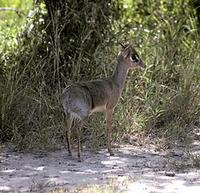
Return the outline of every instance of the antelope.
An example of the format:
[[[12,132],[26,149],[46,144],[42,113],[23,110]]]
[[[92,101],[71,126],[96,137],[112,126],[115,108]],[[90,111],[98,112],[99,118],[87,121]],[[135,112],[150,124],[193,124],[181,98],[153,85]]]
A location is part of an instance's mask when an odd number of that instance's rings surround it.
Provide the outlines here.
[[[112,76],[95,80],[84,82],[78,82],[70,85],[65,88],[62,95],[62,100],[64,112],[65,131],[65,143],[66,141],[69,156],[72,156],[71,146],[70,139],[70,134],[73,121],[79,122],[79,126],[77,128],[78,152],[78,161],[81,161],[80,131],[83,126],[85,119],[95,112],[105,112],[106,116],[107,143],[107,148],[110,155],[114,155],[111,147],[112,129],[112,123],[113,113],[116,106],[120,98],[122,91],[124,87],[127,74],[130,69],[141,68],[145,67],[144,63],[134,48],[129,44],[125,46],[121,44],[122,48],[117,57],[117,61],[116,68]]]

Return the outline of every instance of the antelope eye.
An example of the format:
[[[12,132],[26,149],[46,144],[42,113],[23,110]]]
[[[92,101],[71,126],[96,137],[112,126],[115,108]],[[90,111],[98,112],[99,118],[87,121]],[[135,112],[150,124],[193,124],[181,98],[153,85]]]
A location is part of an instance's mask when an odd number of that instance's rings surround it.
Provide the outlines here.
[[[139,62],[139,57],[138,59],[137,55],[132,55],[131,58],[133,61],[134,62]]]

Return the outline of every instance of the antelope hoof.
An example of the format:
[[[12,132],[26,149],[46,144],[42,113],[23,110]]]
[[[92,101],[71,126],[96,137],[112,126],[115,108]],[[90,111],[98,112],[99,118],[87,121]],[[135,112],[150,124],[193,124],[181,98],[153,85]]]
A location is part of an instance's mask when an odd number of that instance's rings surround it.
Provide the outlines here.
[[[109,151],[110,155],[110,156],[114,156],[114,154],[112,150]]]
[[[72,157],[72,153],[70,151],[68,154],[69,157]]]

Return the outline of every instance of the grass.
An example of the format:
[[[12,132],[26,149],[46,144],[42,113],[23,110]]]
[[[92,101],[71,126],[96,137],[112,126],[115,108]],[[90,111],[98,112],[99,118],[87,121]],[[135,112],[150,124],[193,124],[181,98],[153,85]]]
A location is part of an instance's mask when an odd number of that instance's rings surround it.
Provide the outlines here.
[[[120,186],[114,183],[109,183],[105,185],[89,185],[85,187],[76,188],[73,192],[76,193],[95,193],[93,192],[98,193],[119,193],[123,191],[118,187]],[[57,189],[55,190],[48,191],[45,193],[69,193],[72,192],[66,189]]]
[[[116,187],[108,186],[101,187],[99,186],[94,186],[92,187],[85,188],[81,189],[78,189],[73,192],[78,193],[94,193],[92,192],[99,193],[112,193],[121,192],[117,190]],[[57,189],[59,190],[55,190],[47,192],[45,193],[69,193],[71,192],[65,189]]]
[[[18,22],[19,27],[11,26],[12,30],[5,28],[5,24],[0,23],[0,28],[4,28],[4,34],[0,48],[0,92],[0,140],[5,141],[12,141],[18,148],[27,149],[43,149],[61,147],[63,140],[62,108],[60,102],[60,97],[62,90],[67,84],[80,80],[89,80],[110,75],[115,67],[115,62],[118,49],[118,39],[128,40],[138,50],[146,65],[145,71],[133,71],[129,73],[122,97],[115,111],[113,127],[114,132],[113,137],[115,141],[122,142],[127,136],[136,132],[141,132],[164,141],[177,141],[184,143],[188,141],[195,127],[199,127],[200,107],[200,68],[199,64],[200,60],[199,50],[200,46],[195,17],[188,9],[179,9],[176,1],[173,7],[163,1],[155,2],[148,6],[148,10],[138,9],[141,5],[136,1],[134,5],[127,3],[124,9],[136,10],[130,12],[130,16],[125,14],[113,22],[94,27],[92,22],[83,23],[88,20],[82,19],[88,15],[81,13],[74,8],[69,13],[73,12],[74,18],[66,15],[64,19],[59,20],[59,15],[55,17],[53,21],[47,19],[47,10],[43,4],[36,9],[34,17],[27,26],[32,24],[31,33],[25,37],[17,36],[18,32],[22,32],[25,17]],[[86,124],[83,132],[84,138],[89,140],[88,146],[97,147],[105,145],[104,120],[101,115],[93,115]],[[71,29],[80,22],[80,39],[63,35],[62,26],[68,19]],[[106,31],[105,37],[100,35],[102,30]],[[100,17],[93,14],[90,19]],[[153,14],[144,16],[146,11]],[[10,15],[13,25],[15,20]],[[160,6],[160,13],[156,6]],[[9,45],[6,38],[10,38]],[[53,38],[48,34],[54,34]],[[186,16],[182,17],[183,11]]]

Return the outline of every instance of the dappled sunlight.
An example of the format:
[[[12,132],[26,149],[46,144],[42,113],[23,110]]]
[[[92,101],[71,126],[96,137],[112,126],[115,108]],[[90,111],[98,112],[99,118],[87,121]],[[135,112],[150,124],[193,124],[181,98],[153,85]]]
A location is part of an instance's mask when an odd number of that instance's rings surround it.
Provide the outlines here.
[[[110,157],[110,159],[109,160],[101,161],[102,164],[106,166],[112,166],[117,164],[121,164],[119,165],[126,163],[127,161],[127,159],[125,158],[121,158],[120,160],[120,157]]]
[[[24,168],[29,170],[38,171],[42,171],[47,167],[43,166],[35,167],[29,165],[25,165]]]
[[[60,174],[70,174],[72,172],[68,171],[59,171]]]
[[[96,193],[116,193],[120,192],[135,193],[200,193],[200,75],[200,0],[181,0],[173,1],[159,0],[155,1],[129,0],[103,1],[81,0],[0,0],[0,157],[0,192],[42,192],[46,193],[50,190],[54,193],[74,192],[83,193],[80,188],[92,185],[100,187],[99,191],[90,191]],[[112,190],[101,191],[101,186],[109,183],[117,185]],[[89,116],[93,113],[105,111],[106,116],[100,114]],[[74,119],[81,118],[81,123]]]
[[[1,170],[0,173],[7,173],[11,174],[17,171],[15,170],[17,169],[4,169],[6,170]]]
[[[190,192],[192,193],[196,193],[200,191],[200,173],[196,171],[197,172],[190,172],[186,174],[177,174],[174,178],[165,176],[163,172],[155,174],[156,173],[149,173],[144,175],[138,180],[128,185],[127,193],[133,193],[131,192],[138,193],[148,193],[152,192],[157,193],[164,193],[162,192],[169,193],[175,192],[178,193],[186,193]],[[190,175],[192,178],[191,180],[189,177]]]
[[[0,187],[0,192],[7,188],[13,190],[13,188],[23,192],[45,190],[50,188],[63,187],[70,188],[95,184],[101,184],[109,181],[118,180],[126,181],[128,189],[126,190],[129,192],[136,190],[140,193],[146,192],[150,193],[152,191],[161,193],[163,190],[175,192],[180,190],[176,187],[180,188],[188,187],[188,190],[194,190],[198,189],[199,181],[199,171],[191,171],[187,173],[175,173],[174,177],[165,176],[165,172],[171,168],[166,165],[166,159],[161,153],[146,149],[147,148],[141,148],[134,146],[127,145],[114,149],[115,155],[113,156],[109,156],[106,150],[102,150],[98,153],[94,153],[84,150],[82,153],[82,162],[77,161],[76,152],[73,152],[73,157],[69,158],[66,154],[66,150],[65,149],[40,155],[10,152],[8,157],[6,153],[2,155],[2,166],[0,172],[0,183],[4,185]],[[130,182],[126,180],[130,178]]]
[[[0,184],[0,191],[11,191],[13,189],[11,187],[7,186],[1,186]]]

